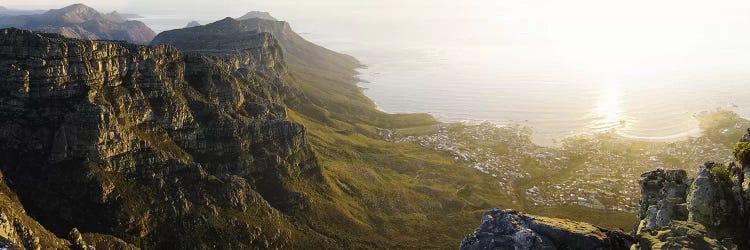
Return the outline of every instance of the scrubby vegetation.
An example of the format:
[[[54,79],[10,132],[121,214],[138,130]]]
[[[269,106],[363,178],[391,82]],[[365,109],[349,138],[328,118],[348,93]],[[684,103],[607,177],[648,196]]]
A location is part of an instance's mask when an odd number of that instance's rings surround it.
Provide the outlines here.
[[[746,165],[750,163],[750,142],[740,142],[735,145],[734,152],[733,150],[735,159],[744,165]]]
[[[710,170],[715,179],[719,184],[722,188],[724,192],[728,194],[731,193],[732,181],[732,175],[730,170],[728,166],[723,164],[717,164],[712,168]]]

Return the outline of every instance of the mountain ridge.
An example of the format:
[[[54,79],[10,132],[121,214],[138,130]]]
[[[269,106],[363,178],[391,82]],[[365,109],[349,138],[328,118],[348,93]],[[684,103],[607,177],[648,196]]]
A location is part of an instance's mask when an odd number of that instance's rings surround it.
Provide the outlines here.
[[[12,27],[39,31],[51,33],[59,33],[72,38],[77,38],[93,40],[124,40],[139,44],[145,44],[151,41],[156,35],[156,33],[140,21],[131,21],[126,17],[116,12],[105,14],[99,12],[83,4],[74,4],[60,9],[54,9],[38,14],[29,14],[25,15],[0,17],[0,28]]]

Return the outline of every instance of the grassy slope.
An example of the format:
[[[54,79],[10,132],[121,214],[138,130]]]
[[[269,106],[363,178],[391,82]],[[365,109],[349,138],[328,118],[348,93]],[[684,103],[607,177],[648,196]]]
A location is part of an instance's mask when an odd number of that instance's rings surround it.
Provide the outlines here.
[[[323,166],[324,175],[332,191],[328,193],[314,192],[312,213],[306,219],[319,232],[350,243],[350,247],[455,248],[462,237],[473,231],[482,213],[489,207],[505,205],[509,198],[497,191],[496,180],[475,170],[455,164],[449,155],[426,149],[414,144],[389,143],[374,136],[376,127],[395,127],[426,126],[437,123],[430,116],[422,114],[408,115],[392,115],[378,111],[354,84],[343,77],[336,79],[334,75],[316,74],[315,69],[292,65],[290,70],[293,83],[310,99],[324,110],[336,110],[336,112],[308,112],[297,104],[290,105],[289,118],[304,125],[307,129],[311,143]]]

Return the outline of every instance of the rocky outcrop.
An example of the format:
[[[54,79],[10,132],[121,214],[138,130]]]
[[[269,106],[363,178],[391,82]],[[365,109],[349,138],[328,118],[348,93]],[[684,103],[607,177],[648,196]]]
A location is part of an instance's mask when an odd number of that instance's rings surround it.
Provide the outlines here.
[[[481,224],[473,234],[466,237],[461,243],[460,248],[465,250],[476,249],[629,249],[633,242],[633,238],[627,234],[622,232],[603,229],[589,224],[560,219],[529,216],[516,211],[496,208],[488,211],[483,215]]]
[[[686,202],[686,197],[688,189],[692,180],[688,178],[686,170],[660,170],[662,169],[643,174],[640,181],[641,187],[641,205],[640,217],[645,219],[643,227],[650,229],[655,229],[661,227],[670,225],[673,219],[688,220],[688,210]]]
[[[111,235],[146,248],[202,248],[284,247],[298,230],[284,216],[305,211],[312,204],[307,195],[295,188],[302,183],[318,183],[322,177],[316,158],[307,142],[305,128],[286,119],[286,112],[281,100],[288,88],[281,76],[285,74],[279,46],[270,36],[258,34],[241,48],[212,53],[184,53],[171,46],[139,46],[122,42],[87,41],[15,29],[0,30],[0,129],[0,169],[29,212],[51,231],[59,235],[70,235],[74,243],[81,245],[111,245],[118,241],[96,235]],[[71,232],[73,228],[94,234]]]
[[[61,34],[67,37],[74,38],[94,40],[122,40],[140,44],[148,44],[156,35],[156,33],[140,21],[134,21],[128,20],[127,16],[115,12],[103,14],[89,7],[82,4],[74,4],[61,9],[55,9],[39,14],[34,14],[15,16],[0,17],[0,28],[6,28],[11,27]]]
[[[699,168],[697,176],[693,179],[688,177],[685,170],[657,170],[643,174],[641,179],[642,191],[640,221],[636,226],[634,234],[638,239],[637,249],[729,249],[746,248],[748,243],[745,235],[748,231],[743,205],[745,201],[738,188],[743,178],[743,172],[733,163],[725,165],[712,162],[707,162]]]
[[[715,226],[726,225],[735,215],[731,208],[734,203],[725,191],[727,187],[723,187],[719,176],[711,172],[712,169],[721,168],[727,168],[724,166],[720,166],[714,163],[707,163],[700,169],[696,178],[692,183],[688,192],[687,203],[687,208],[689,213],[688,220],[708,226]]]

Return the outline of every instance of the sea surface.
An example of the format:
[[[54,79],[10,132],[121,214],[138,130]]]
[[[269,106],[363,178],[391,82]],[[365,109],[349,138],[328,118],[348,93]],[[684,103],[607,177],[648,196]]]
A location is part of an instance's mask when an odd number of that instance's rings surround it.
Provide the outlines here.
[[[737,48],[750,46],[724,43],[713,46],[708,33],[684,37],[692,43],[661,44],[659,34],[656,30],[654,41],[611,39],[592,35],[590,39],[601,39],[589,44],[567,39],[568,35],[556,36],[553,31],[531,32],[535,26],[509,17],[507,23],[515,23],[513,27],[503,27],[504,20],[494,20],[491,27],[481,32],[459,25],[444,23],[425,24],[423,19],[421,26],[398,25],[410,22],[376,14],[358,13],[362,17],[347,20],[331,17],[312,16],[280,19],[288,20],[296,31],[309,40],[331,49],[355,56],[368,66],[360,70],[366,95],[373,99],[381,110],[396,113],[425,112],[447,122],[478,122],[487,121],[499,124],[519,124],[533,128],[535,142],[549,146],[568,136],[613,131],[622,136],[646,140],[676,140],[700,133],[695,115],[700,112],[721,109],[733,110],[745,118],[750,116],[750,59],[748,51]],[[205,24],[222,18],[215,15],[186,17],[182,14],[145,14],[141,20],[158,32],[182,27],[193,19]]]

